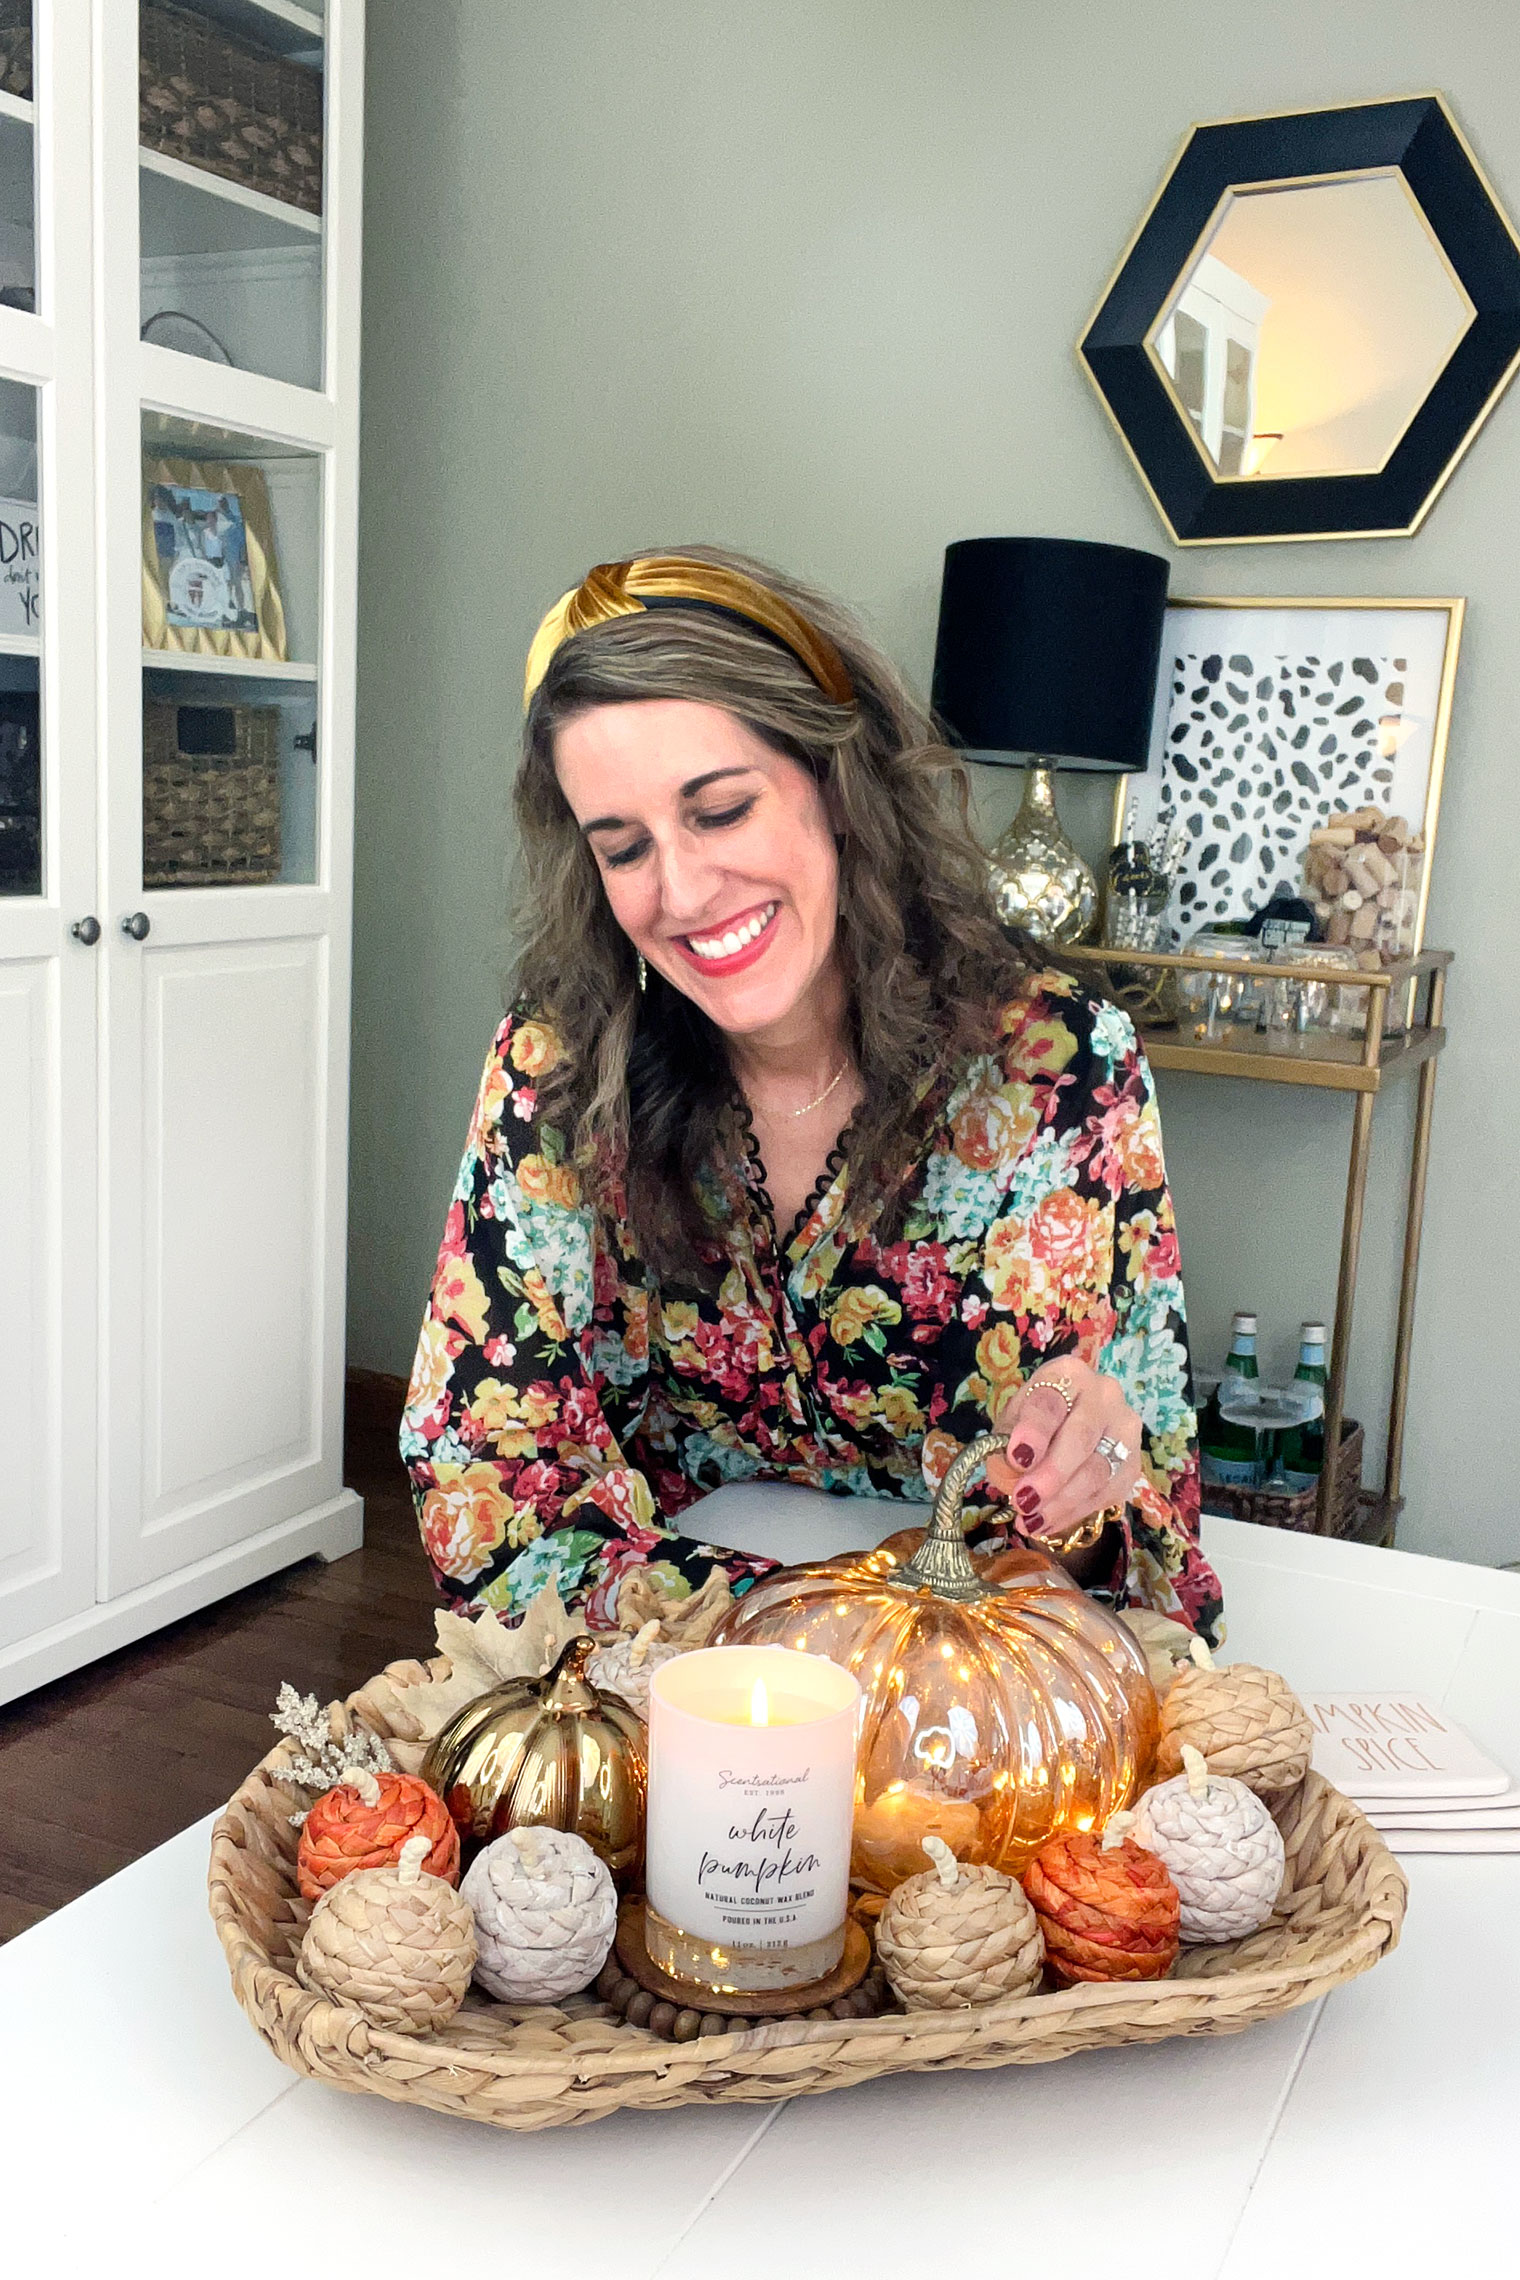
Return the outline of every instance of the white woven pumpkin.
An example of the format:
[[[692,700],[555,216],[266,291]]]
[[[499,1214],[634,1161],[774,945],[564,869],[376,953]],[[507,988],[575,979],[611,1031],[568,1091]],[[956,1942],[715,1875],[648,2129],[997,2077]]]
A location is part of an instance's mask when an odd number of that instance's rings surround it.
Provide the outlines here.
[[[1181,1940],[1189,1944],[1218,1944],[1251,1934],[1270,1918],[1283,1882],[1285,1859],[1282,1836],[1265,1805],[1238,1779],[1210,1775],[1201,1752],[1183,1745],[1184,1774],[1144,1792],[1134,1809],[1133,1840],[1162,1859],[1179,1892]]]
[[[478,1950],[474,1979],[498,2000],[520,2004],[548,2003],[585,1988],[596,1976],[610,1951],[616,1927],[617,1897],[610,1871],[587,1843],[575,1834],[532,1825],[517,1828],[492,1841],[477,1857],[461,1882],[460,1893],[473,1910]]]

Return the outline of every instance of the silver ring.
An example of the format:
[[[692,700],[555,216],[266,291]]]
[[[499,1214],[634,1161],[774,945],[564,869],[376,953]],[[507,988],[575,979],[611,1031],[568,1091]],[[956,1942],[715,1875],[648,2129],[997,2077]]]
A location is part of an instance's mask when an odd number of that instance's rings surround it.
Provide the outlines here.
[[[1107,1434],[1099,1438],[1095,1445],[1095,1452],[1108,1460],[1111,1479],[1130,1461],[1131,1451],[1122,1441]]]

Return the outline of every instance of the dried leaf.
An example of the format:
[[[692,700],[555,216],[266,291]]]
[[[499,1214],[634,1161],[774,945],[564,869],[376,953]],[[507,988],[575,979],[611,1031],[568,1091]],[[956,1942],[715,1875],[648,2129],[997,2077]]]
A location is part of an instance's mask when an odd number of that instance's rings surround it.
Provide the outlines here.
[[[1152,1684],[1159,1695],[1165,1693],[1179,1668],[1188,1662],[1194,1634],[1186,1627],[1148,1607],[1129,1607],[1115,1618],[1129,1630],[1144,1654]]]
[[[619,1629],[636,1633],[649,1620],[660,1620],[663,1638],[686,1652],[703,1647],[733,1602],[725,1572],[715,1564],[699,1591],[682,1597],[670,1590],[664,1578],[644,1569],[634,1569],[623,1577],[616,1602]]]
[[[512,1678],[543,1676],[570,1640],[587,1630],[580,1616],[567,1613],[552,1582],[532,1600],[521,1625],[509,1631],[489,1608],[470,1618],[442,1609],[434,1615],[440,1655],[427,1664],[397,1663],[370,1684],[356,1700],[356,1709],[367,1712],[396,1733],[389,1749],[401,1771],[419,1771],[429,1742],[456,1713],[480,1695]]]

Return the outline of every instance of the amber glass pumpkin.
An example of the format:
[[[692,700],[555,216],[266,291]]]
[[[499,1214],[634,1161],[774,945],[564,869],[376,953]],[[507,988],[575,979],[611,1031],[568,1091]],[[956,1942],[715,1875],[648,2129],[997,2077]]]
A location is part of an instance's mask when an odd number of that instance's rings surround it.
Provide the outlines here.
[[[571,1640],[546,1678],[509,1680],[467,1703],[431,1742],[421,1777],[442,1796],[460,1833],[467,1859],[494,1838],[522,1825],[542,1825],[578,1834],[601,1856],[621,1888],[635,1884],[643,1864],[648,1732],[639,1717],[620,1700],[595,1688],[583,1673],[599,1642],[588,1634]]]
[[[863,1688],[852,1868],[855,1882],[883,1893],[924,1868],[923,1837],[939,1835],[959,1858],[1018,1874],[1051,1835],[1100,1827],[1132,1799],[1150,1771],[1158,1737],[1158,1705],[1139,1646],[1124,1628],[1043,1557],[975,1563],[964,1542],[960,1505],[967,1479],[1003,1441],[989,1434],[974,1441],[950,1464],[921,1545],[908,1560],[888,1547],[780,1571],[752,1586],[715,1633],[711,1644],[778,1644],[825,1656],[854,1672]]]

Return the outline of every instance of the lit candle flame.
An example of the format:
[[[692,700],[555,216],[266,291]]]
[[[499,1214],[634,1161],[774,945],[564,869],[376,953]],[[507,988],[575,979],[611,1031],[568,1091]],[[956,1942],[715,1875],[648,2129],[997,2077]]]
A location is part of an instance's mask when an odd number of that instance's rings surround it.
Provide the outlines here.
[[[757,1677],[753,1683],[750,1707],[750,1721],[753,1726],[766,1726],[769,1722],[769,1711],[767,1690],[763,1679]]]

